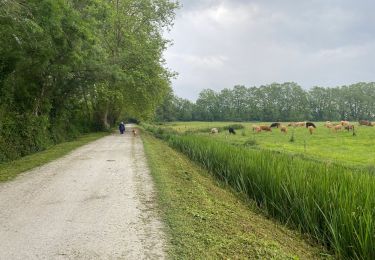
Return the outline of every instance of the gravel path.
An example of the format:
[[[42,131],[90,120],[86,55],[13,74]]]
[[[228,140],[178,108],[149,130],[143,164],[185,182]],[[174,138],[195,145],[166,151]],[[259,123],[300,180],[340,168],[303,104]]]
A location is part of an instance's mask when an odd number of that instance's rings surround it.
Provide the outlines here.
[[[165,237],[162,223],[159,217],[154,196],[154,189],[152,180],[148,170],[140,137],[134,137],[128,132],[122,136],[116,134],[106,137],[82,147],[62,158],[44,166],[23,174],[14,181],[0,185],[0,259],[165,259]]]

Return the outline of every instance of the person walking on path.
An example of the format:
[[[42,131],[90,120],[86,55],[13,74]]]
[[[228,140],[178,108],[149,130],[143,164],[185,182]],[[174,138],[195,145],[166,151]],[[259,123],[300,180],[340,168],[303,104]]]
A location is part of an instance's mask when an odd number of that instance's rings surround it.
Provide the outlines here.
[[[125,130],[125,125],[122,121],[119,126],[119,128],[120,134],[124,134]]]

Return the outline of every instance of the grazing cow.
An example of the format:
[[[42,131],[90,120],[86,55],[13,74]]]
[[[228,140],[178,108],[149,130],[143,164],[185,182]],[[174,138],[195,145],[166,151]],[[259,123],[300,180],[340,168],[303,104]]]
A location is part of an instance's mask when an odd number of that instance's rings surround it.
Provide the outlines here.
[[[345,127],[345,131],[346,129],[349,133],[350,130],[354,130],[354,125],[348,125],[346,126]]]
[[[295,126],[295,123],[294,122],[290,122],[289,124],[288,122],[288,126]]]
[[[306,122],[306,128],[310,127],[311,126],[314,128],[316,128],[315,124],[311,122]]]
[[[281,126],[281,128],[280,129],[282,133],[287,134],[288,130],[286,126]]]
[[[312,135],[315,129],[315,127],[313,126],[308,126],[308,129],[311,135]]]
[[[342,121],[340,122],[342,126],[346,126],[350,125],[350,122],[348,121]]]
[[[340,131],[342,129],[342,125],[340,124],[335,126],[334,125],[333,129],[335,132]]]
[[[298,122],[294,124],[298,127],[304,127],[306,123],[307,122]]]
[[[272,132],[272,131],[271,127],[267,126],[263,126],[265,125],[261,126],[260,125],[261,130],[266,131]]]
[[[360,120],[359,123],[359,125],[372,126],[374,125],[369,121],[367,120]]]
[[[257,133],[259,133],[263,130],[258,126],[257,126],[253,128],[253,132],[254,131]]]
[[[256,125],[254,125],[252,126],[252,130],[254,133],[257,129],[258,128],[260,127]]]
[[[235,136],[236,133],[234,128],[231,127],[228,129],[229,133],[230,134],[234,134]]]
[[[219,131],[217,128],[212,128],[210,133],[212,134],[216,134],[220,132]]]
[[[277,122],[276,123],[272,123],[270,127],[273,128],[274,127],[279,128],[281,124]]]

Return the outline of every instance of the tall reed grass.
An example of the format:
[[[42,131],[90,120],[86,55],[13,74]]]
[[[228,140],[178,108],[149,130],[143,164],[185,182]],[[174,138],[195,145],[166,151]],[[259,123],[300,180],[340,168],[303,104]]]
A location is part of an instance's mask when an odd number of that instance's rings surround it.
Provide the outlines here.
[[[168,135],[167,140],[172,147],[179,150],[195,161],[199,162],[212,173],[252,199],[270,215],[291,226],[309,234],[326,246],[334,251],[338,259],[375,259],[375,176],[361,170],[352,170],[339,165],[330,165],[284,154],[279,154],[268,151],[247,149],[218,142],[207,137]]]

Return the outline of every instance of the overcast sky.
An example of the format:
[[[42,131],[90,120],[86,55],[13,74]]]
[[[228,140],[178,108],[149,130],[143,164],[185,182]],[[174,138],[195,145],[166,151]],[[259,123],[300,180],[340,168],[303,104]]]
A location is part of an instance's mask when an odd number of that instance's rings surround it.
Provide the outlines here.
[[[174,27],[167,37],[173,40],[175,44],[164,54],[170,69],[180,74],[173,82],[173,89],[178,96],[195,100],[202,89],[208,88],[219,90],[237,85],[256,86],[278,82],[295,81],[307,89],[315,85],[324,86],[334,86],[364,81],[375,81],[375,1],[371,0],[179,0],[183,7],[178,11]]]

